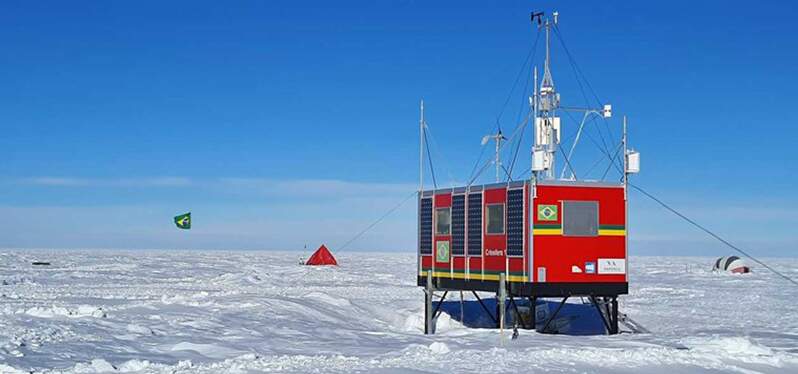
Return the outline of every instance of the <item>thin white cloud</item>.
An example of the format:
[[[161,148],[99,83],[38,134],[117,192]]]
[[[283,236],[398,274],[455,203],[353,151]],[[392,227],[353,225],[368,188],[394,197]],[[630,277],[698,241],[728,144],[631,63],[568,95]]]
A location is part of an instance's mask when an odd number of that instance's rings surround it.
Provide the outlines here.
[[[86,186],[90,184],[89,180],[78,178],[52,177],[38,177],[34,178],[26,178],[15,181],[20,184],[32,185],[51,186],[73,187],[82,186]]]
[[[190,178],[180,177],[155,177],[133,178],[89,178],[67,177],[34,177],[14,180],[17,184],[41,186],[54,187],[184,187],[194,184]]]
[[[416,185],[400,183],[384,183],[356,182],[326,179],[306,179],[286,180],[251,178],[220,178],[217,183],[223,189],[274,196],[334,197],[338,198],[351,197],[393,197],[416,190]]]
[[[235,177],[199,179],[183,177],[104,178],[57,177],[39,177],[23,178],[7,180],[14,184],[53,187],[75,188],[114,187],[160,188],[177,187],[211,188],[223,192],[254,194],[262,196],[276,196],[333,197],[337,198],[352,197],[391,197],[416,190],[415,184],[401,183],[357,182],[332,179],[280,179],[258,178],[239,178]]]

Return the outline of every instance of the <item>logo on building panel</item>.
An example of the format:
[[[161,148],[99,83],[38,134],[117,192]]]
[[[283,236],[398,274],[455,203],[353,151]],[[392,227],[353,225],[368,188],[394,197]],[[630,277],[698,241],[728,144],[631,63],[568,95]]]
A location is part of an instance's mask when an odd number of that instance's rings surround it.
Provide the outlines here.
[[[596,266],[595,262],[586,262],[585,265],[585,273],[594,274],[596,271]]]
[[[436,244],[436,262],[449,262],[450,255],[449,246],[449,241],[438,241]]]
[[[616,259],[598,259],[598,274],[626,274],[626,260],[622,258],[618,258]]]
[[[487,249],[487,247],[484,251],[484,253],[486,257],[491,256],[504,256],[504,250],[500,249]]]
[[[537,212],[537,217],[538,221],[557,221],[558,217],[558,205],[538,205]]]

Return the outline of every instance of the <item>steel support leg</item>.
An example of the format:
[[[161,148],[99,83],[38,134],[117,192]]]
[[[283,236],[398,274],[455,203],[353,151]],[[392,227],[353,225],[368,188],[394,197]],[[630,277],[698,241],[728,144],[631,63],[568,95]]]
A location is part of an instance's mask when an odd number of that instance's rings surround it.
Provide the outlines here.
[[[608,334],[612,334],[611,320],[611,316],[609,313],[605,318],[605,313],[601,309],[598,299],[594,296],[590,296],[590,301],[595,307],[603,323]]]
[[[483,309],[486,313],[490,317],[492,321],[498,325],[498,321],[497,320],[494,316],[489,310],[475,291],[472,291],[472,293],[476,298]]]
[[[567,296],[563,298],[558,307],[555,311],[549,318],[540,332],[544,333],[547,331],[548,327],[555,318],[562,308],[570,296]]]
[[[460,291],[460,318],[461,316],[460,322],[464,324],[464,292],[462,291]]]
[[[528,329],[526,324],[523,319],[521,315],[513,294],[511,293],[509,294],[510,298],[510,303],[512,306],[515,313],[515,320],[517,324],[520,324],[523,329]]]
[[[606,316],[607,316],[610,327],[608,329],[608,334],[612,335],[612,312],[611,308],[612,306],[610,297],[601,297],[602,302],[603,300],[604,309],[606,312]]]
[[[506,318],[506,304],[505,306],[507,295],[506,296],[505,277],[505,273],[500,273],[499,278],[498,302],[499,310],[499,325],[500,331],[504,330]]]
[[[618,307],[617,296],[612,297],[612,313],[611,322],[612,330],[612,334],[617,334],[619,333],[618,316]]]
[[[448,293],[448,291],[445,291],[434,310],[432,314],[432,318],[435,319],[437,318],[440,313],[440,309]]]
[[[425,291],[425,325],[424,334],[430,334],[434,333],[434,330],[432,314],[432,303],[433,293],[434,289],[432,283],[432,272],[427,270],[427,279]]]

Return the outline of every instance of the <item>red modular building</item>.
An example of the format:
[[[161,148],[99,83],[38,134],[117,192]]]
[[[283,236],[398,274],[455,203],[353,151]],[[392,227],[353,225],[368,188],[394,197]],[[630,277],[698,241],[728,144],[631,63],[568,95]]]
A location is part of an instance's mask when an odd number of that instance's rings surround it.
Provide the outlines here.
[[[533,184],[529,181],[511,182],[422,192],[419,201],[419,235],[418,284],[424,286],[429,271],[437,287],[468,290],[497,291],[500,274],[504,274],[510,293],[517,296],[549,297],[573,295],[614,296],[627,293],[626,260],[626,205],[624,185],[599,182],[546,181]]]
[[[428,280],[436,290],[484,291],[501,293],[502,285],[510,297],[529,297],[533,306],[537,297],[562,297],[562,304],[571,296],[589,296],[595,303],[597,298],[605,300],[608,332],[618,332],[617,296],[628,293],[627,271],[626,206],[625,185],[601,182],[541,181],[534,183],[530,180],[466,187],[423,191],[419,197],[418,286],[429,286]],[[505,283],[499,283],[502,273]]]

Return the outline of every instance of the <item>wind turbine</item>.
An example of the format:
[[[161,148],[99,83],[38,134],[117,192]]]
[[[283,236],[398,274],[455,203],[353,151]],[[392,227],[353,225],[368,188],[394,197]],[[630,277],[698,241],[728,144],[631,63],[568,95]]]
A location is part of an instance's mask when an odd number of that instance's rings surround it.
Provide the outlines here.
[[[500,182],[500,173],[501,167],[500,152],[501,142],[508,139],[503,135],[500,127],[497,127],[498,129],[497,133],[492,135],[486,135],[482,138],[481,145],[484,146],[492,139],[495,141],[495,161],[494,161],[496,168],[496,182]]]

